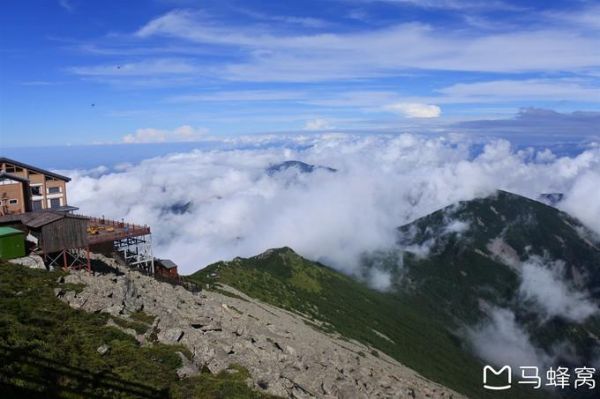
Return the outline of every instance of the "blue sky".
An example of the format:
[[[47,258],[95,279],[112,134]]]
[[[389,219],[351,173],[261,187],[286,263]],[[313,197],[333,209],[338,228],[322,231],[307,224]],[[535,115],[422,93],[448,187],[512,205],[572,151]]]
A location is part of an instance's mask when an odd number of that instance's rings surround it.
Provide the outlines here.
[[[4,2],[0,20],[0,145],[8,147],[43,145],[186,141],[253,133],[326,131],[403,132],[473,131],[475,125],[480,133],[493,126],[495,133],[520,134],[513,127],[534,115],[539,123],[554,127],[556,118],[567,122],[558,134],[596,136],[600,98],[600,3],[596,1],[410,0],[233,1],[151,0],[137,1],[25,0]],[[497,120],[514,121],[512,131]]]

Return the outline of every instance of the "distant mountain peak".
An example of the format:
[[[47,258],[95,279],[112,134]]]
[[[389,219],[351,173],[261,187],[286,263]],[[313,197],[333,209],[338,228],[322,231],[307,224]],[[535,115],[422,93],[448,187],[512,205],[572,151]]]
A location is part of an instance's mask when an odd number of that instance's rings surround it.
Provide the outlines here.
[[[280,163],[269,166],[266,170],[266,173],[271,176],[284,171],[291,169],[295,169],[301,173],[311,173],[317,170],[321,170],[333,173],[337,172],[337,169],[325,166],[309,164],[301,161],[293,160],[289,160]]]
[[[583,236],[590,238],[594,235],[577,220],[569,215],[549,205],[523,196],[502,190],[498,190],[486,197],[463,201],[446,207],[398,228],[400,245],[409,249],[414,248],[416,253],[420,249],[438,253],[448,250],[447,246],[477,248],[482,251],[494,240],[500,238],[511,244],[522,257],[532,252],[542,256],[545,252],[558,257],[561,253],[561,239],[579,240]]]
[[[287,257],[289,256],[294,257],[301,258],[301,256],[295,252],[292,248],[285,246],[284,247],[274,248],[269,249],[249,259],[263,259],[278,256],[282,257]]]

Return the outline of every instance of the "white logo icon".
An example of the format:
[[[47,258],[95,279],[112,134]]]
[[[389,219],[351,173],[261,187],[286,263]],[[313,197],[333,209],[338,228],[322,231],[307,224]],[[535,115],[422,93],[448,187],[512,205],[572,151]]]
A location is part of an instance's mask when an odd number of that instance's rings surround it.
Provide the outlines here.
[[[506,366],[502,367],[499,371],[497,371],[487,364],[483,369],[483,386],[485,389],[498,391],[501,390],[506,390],[511,388],[512,382],[512,371],[510,366]],[[487,384],[488,376],[488,372],[490,372],[496,376],[500,376],[506,372],[507,376],[507,385],[499,385],[501,386],[489,385]]]

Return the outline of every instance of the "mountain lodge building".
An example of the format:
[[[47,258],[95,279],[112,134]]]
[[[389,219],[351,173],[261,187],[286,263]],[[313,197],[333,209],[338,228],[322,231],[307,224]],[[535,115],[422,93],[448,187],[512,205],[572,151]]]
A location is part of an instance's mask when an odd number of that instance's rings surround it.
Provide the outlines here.
[[[61,266],[65,268],[90,268],[90,250],[107,254],[115,253],[127,264],[138,268],[150,274],[156,273],[152,251],[150,227],[120,221],[74,214],[78,208],[67,205],[67,183],[72,179],[56,173],[4,157],[0,157],[0,225],[17,229],[24,233],[23,237],[27,237],[27,248],[29,252],[42,256],[47,266]],[[177,277],[177,268],[165,267],[161,274]]]
[[[66,183],[70,181],[68,177],[46,170],[4,157],[0,157],[0,216],[47,209],[65,210],[67,206]]]

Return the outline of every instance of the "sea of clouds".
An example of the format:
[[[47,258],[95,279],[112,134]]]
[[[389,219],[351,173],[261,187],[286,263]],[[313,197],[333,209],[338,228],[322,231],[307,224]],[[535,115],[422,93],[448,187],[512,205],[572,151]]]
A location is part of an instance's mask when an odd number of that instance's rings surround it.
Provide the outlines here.
[[[388,247],[394,243],[396,227],[454,202],[487,195],[499,188],[534,198],[541,193],[562,192],[566,197],[558,206],[581,220],[596,232],[600,232],[600,145],[592,143],[577,155],[559,157],[547,149],[514,149],[506,139],[491,140],[482,146],[455,134],[435,138],[410,134],[392,135],[330,134],[290,137],[285,145],[260,145],[260,138],[242,140],[237,148],[193,150],[161,156],[133,164],[124,163],[115,169],[76,170],[67,172],[72,178],[69,188],[69,203],[79,207],[83,213],[151,225],[153,233],[154,252],[157,257],[174,259],[183,274],[191,273],[213,262],[240,256],[252,256],[274,247],[289,246],[302,255],[323,262],[348,273],[355,271],[361,253]],[[297,160],[338,169],[335,174],[322,168],[306,174],[294,168],[270,175],[264,169],[287,160]]]
[[[460,135],[433,137],[408,134],[394,135],[356,135],[331,133],[307,136],[298,135],[285,138],[241,138],[229,143],[227,148],[199,149],[173,153],[138,162],[65,172],[73,178],[69,188],[69,203],[79,207],[82,213],[147,224],[152,227],[155,257],[174,259],[183,274],[191,273],[215,261],[256,255],[270,248],[289,246],[305,257],[323,262],[344,272],[360,274],[359,261],[365,251],[384,251],[397,243],[396,227],[457,201],[489,195],[499,188],[536,199],[541,193],[564,193],[564,198],[557,206],[578,218],[592,230],[600,234],[600,146],[591,142],[578,154],[558,156],[548,149],[515,149],[508,140],[471,141]],[[570,351],[570,344],[547,352],[535,346],[525,327],[520,325],[511,309],[490,308],[488,320],[465,329],[465,336],[481,358],[496,364],[546,366],[559,356],[565,357]],[[560,263],[543,264],[540,259],[533,259],[521,266],[519,296],[538,305],[540,314],[547,318],[558,316],[578,323],[598,313],[598,307],[584,293],[576,292],[559,278]],[[335,168],[336,173],[320,167],[303,174],[297,167],[270,174],[266,169],[290,159]],[[374,266],[365,277],[374,288],[384,290],[390,286],[391,274]],[[449,223],[449,230],[459,232],[469,226]]]

